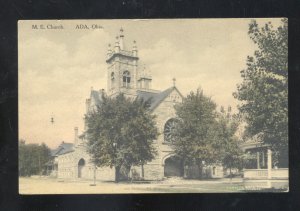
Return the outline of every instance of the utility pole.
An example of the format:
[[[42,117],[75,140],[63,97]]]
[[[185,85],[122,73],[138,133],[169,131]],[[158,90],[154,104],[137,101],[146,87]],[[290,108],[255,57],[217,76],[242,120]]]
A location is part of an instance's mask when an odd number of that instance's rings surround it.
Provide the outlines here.
[[[120,167],[116,165],[116,160],[115,162],[115,182],[118,183],[119,181],[119,177]],[[115,151],[114,150],[115,158],[118,158],[116,157],[117,155],[116,156],[117,150],[117,144],[115,141],[113,144],[113,147]]]
[[[144,166],[142,160],[141,161],[141,176],[143,180],[144,178]]]
[[[39,167],[39,175],[41,178],[41,169],[40,156],[40,152],[38,153]]]

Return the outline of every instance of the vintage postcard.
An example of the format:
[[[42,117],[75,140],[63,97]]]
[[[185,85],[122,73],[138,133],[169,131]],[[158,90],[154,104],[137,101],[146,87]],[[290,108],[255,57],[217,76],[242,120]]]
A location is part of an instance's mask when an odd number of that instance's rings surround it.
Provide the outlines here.
[[[19,153],[19,194],[76,194],[186,193],[265,192],[285,192],[289,191],[288,163],[288,27],[286,18],[266,18],[262,19],[202,19],[126,20],[22,20],[18,21]]]

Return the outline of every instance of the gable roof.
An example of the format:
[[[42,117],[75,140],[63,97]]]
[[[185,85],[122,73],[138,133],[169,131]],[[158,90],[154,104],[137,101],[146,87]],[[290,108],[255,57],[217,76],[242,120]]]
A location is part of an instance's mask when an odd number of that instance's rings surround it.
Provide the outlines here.
[[[63,142],[56,148],[57,149],[51,150],[51,156],[56,156],[67,153],[73,151],[74,144],[72,143],[68,143]]]
[[[150,100],[151,105],[150,106],[150,110],[152,111],[174,90],[176,90],[181,97],[183,98],[183,96],[175,86],[173,86],[161,92],[157,93],[140,90],[137,91],[137,98],[140,98],[146,101]],[[100,91],[92,90],[91,92],[90,99],[94,99],[96,105],[100,105],[102,101],[102,96]]]
[[[145,100],[145,101],[150,100],[151,100],[150,110],[153,111],[168,95],[174,90],[176,90],[179,94],[182,98],[183,97],[182,95],[175,86],[173,86],[159,93],[152,93],[144,91],[138,91],[138,98],[141,98]]]

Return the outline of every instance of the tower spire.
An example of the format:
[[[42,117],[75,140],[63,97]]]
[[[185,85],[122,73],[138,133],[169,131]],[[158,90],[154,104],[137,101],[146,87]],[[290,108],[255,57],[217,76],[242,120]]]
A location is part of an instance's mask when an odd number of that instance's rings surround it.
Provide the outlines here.
[[[115,48],[115,52],[118,53],[120,49],[119,41],[119,37],[117,36],[116,35]]]
[[[111,56],[112,52],[111,48],[111,44],[108,44],[107,57],[108,58]]]
[[[124,50],[124,34],[123,33],[124,31],[122,27],[120,29],[120,37],[119,35],[120,39],[120,43],[119,41],[120,47],[121,48],[119,49]]]
[[[173,87],[177,86],[176,85],[176,78],[175,77],[171,80],[173,80]]]
[[[137,53],[137,47],[135,39],[133,42],[133,49],[132,47],[133,56],[137,57],[138,56]]]

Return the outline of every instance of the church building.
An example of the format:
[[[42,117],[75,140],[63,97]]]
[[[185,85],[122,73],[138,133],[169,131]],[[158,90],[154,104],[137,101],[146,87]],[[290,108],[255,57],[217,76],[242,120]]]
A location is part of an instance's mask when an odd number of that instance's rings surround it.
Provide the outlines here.
[[[177,88],[174,79],[172,86],[162,91],[156,90],[152,88],[152,77],[149,71],[141,64],[138,52],[137,44],[134,40],[131,44],[125,42],[125,37],[122,29],[120,29],[119,34],[116,38],[113,45],[108,44],[107,56],[106,60],[107,66],[107,89],[95,90],[92,89],[89,97],[86,101],[86,113],[91,111],[101,104],[102,99],[101,97],[103,93],[112,97],[122,93],[129,98],[141,98],[145,100],[151,99],[150,111],[156,116],[157,127],[160,134],[154,144],[158,153],[154,160],[142,166],[133,166],[131,170],[131,177],[149,180],[160,180],[166,177],[170,177],[175,176],[180,177],[187,176],[186,169],[181,160],[175,156],[170,144],[174,138],[172,133],[176,119],[174,105],[182,102],[183,96]],[[67,145],[64,143],[60,148],[68,147],[55,154],[55,159],[57,167],[57,177],[62,178],[79,179],[77,178],[91,179],[95,176],[97,180],[114,180],[115,168],[106,167],[100,168],[96,168],[90,160],[90,157],[86,150],[87,141],[84,136],[78,134],[78,128],[76,127],[74,132],[75,134],[74,143]],[[223,171],[221,167],[211,166],[206,169],[208,177],[216,178],[223,176]]]

